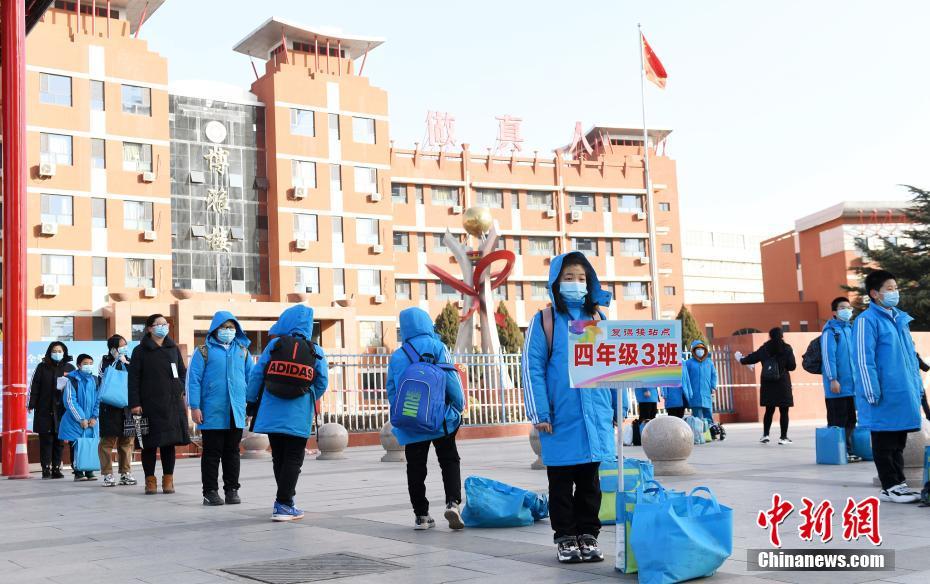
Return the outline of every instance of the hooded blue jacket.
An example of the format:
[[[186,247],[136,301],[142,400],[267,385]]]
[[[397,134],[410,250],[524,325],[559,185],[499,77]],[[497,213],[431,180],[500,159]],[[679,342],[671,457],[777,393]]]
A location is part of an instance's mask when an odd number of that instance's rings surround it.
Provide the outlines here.
[[[616,448],[613,425],[616,414],[616,394],[614,390],[598,388],[576,389],[569,387],[568,364],[568,320],[590,316],[581,314],[583,306],[579,303],[569,303],[570,314],[556,312],[553,324],[553,342],[551,360],[548,355],[548,344],[539,314],[535,315],[529,324],[523,352],[522,375],[526,415],[533,424],[548,422],[552,424],[552,433],[540,433],[543,462],[548,466],[563,466],[616,460]],[[560,275],[563,262],[568,253],[552,258],[549,276],[549,295],[554,305],[552,286]],[[595,274],[592,284],[595,304],[604,307],[608,306],[612,295],[601,287]],[[583,254],[572,252],[579,256],[590,267]]]
[[[451,356],[447,348],[434,331],[433,321],[425,311],[414,307],[400,311],[399,318],[401,337],[405,343],[410,343],[421,356],[428,353],[436,357],[437,362],[452,364]],[[401,445],[432,440],[454,432],[461,423],[461,413],[464,407],[464,396],[459,375],[454,371],[447,371],[445,386],[446,406],[445,421],[445,430],[430,434],[396,428],[393,428],[393,433]],[[411,362],[401,347],[392,354],[389,364],[386,388],[389,403],[393,404],[399,380]]]
[[[886,309],[873,302],[855,321],[853,333],[855,342],[853,356],[856,393],[864,399],[858,402],[864,405],[864,417],[868,428],[873,431],[915,431],[921,427],[921,408],[922,384],[915,349],[909,328],[912,317],[896,308]]]
[[[689,395],[689,408],[712,408],[713,403],[712,392],[717,387],[717,372],[708,349],[704,360],[700,361],[693,357],[694,348],[701,346],[707,349],[706,344],[699,340],[694,340],[691,345],[692,357],[684,362],[684,367],[688,369],[688,379],[690,388]]]
[[[637,387],[634,391],[637,403],[658,403],[659,393],[660,393],[659,388],[653,387]],[[646,391],[649,391],[649,396],[644,395]]]
[[[214,315],[205,343],[207,354],[206,365],[199,346],[194,352],[187,372],[187,395],[190,408],[202,410],[203,423],[199,426],[201,430],[223,430],[230,429],[230,411],[236,428],[245,428],[246,389],[253,364],[253,360],[248,350],[250,343],[233,314],[227,311],[219,311]],[[216,337],[214,333],[221,325],[231,319],[235,324],[237,333],[235,338],[227,348]]]
[[[833,317],[826,323],[822,332],[821,339],[822,375],[825,397],[829,399],[855,396],[855,382],[853,376],[853,357],[852,324]],[[833,394],[830,388],[833,379],[839,381],[841,393]]]
[[[256,403],[261,392],[262,396],[254,427],[254,432],[267,434],[276,433],[308,438],[311,434],[316,402],[325,392],[328,385],[328,368],[323,350],[317,346],[317,360],[315,364],[315,376],[310,392],[303,396],[293,399],[279,398],[266,391],[262,392],[265,375],[265,371],[270,360],[270,354],[279,340],[273,339],[267,346],[251,371],[246,397],[247,403]],[[277,336],[290,335],[299,335],[309,340],[312,336],[313,320],[313,309],[304,305],[296,305],[285,310],[277,321],[269,330],[269,334]]]
[[[688,407],[691,393],[690,384],[690,379],[688,375],[688,368],[683,366],[682,369],[682,385],[679,387],[666,387],[662,388],[662,393],[666,409],[671,408],[675,408]]]
[[[65,411],[59,424],[58,436],[60,440],[75,440],[79,438],[99,436],[99,424],[86,431],[81,428],[80,420],[99,419],[99,403],[97,397],[98,377],[75,370],[68,374],[68,382],[65,386],[62,398]]]

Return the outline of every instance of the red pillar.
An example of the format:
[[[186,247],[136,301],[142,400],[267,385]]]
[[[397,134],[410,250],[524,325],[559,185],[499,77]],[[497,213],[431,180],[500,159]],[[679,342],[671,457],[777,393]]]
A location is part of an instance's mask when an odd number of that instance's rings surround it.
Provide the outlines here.
[[[3,364],[2,369],[3,428],[2,475],[12,475],[15,450],[15,433],[26,429],[26,357],[27,330],[26,293],[26,208],[25,203],[27,167],[26,160],[25,71],[25,3],[20,0],[2,0],[2,9],[0,16],[0,58],[2,101],[2,126],[3,184],[2,299]]]

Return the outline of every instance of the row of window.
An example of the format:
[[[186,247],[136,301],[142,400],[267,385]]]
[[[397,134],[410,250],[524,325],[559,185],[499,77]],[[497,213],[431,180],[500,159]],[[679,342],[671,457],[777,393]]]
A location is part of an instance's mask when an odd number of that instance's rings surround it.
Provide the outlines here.
[[[317,188],[317,180],[316,163],[311,161],[293,160],[291,165],[292,175],[292,186],[303,188]],[[354,191],[360,193],[377,193],[377,169],[370,167],[354,166]],[[335,164],[330,164],[330,188],[332,192],[342,192],[342,166]]]
[[[52,74],[40,73],[40,103],[70,107],[73,105],[72,90],[72,77]],[[121,89],[121,112],[129,114],[147,116],[151,116],[151,88],[122,84]],[[91,111],[106,111],[105,88],[105,82],[96,80],[89,80],[90,106]]]
[[[290,134],[311,137],[316,137],[315,111],[307,109],[290,108]],[[352,116],[352,133],[354,142],[364,144],[376,144],[375,119]],[[329,113],[327,116],[330,139],[336,141],[341,140],[341,134],[338,114]]]
[[[74,256],[62,255],[42,254],[41,259],[41,284],[57,284],[63,286],[74,286]],[[125,258],[125,288],[149,288],[154,286],[154,259],[145,259]],[[107,277],[107,257],[92,257],[92,286],[108,286]]]
[[[319,241],[319,218],[317,214],[294,214],[294,239],[312,241]],[[380,220],[368,218],[356,218],[356,242],[360,244],[374,245],[381,243],[380,230]],[[340,216],[332,216],[332,239],[334,243],[344,243],[344,236],[343,232],[344,218]]]
[[[494,289],[493,294],[495,300],[509,300],[509,290],[513,289],[516,300],[525,300],[525,286],[529,287],[529,300],[549,300],[549,293],[546,284],[541,282],[522,283],[518,282],[511,282],[504,286]],[[461,293],[446,283],[437,282],[428,287],[427,282],[419,282],[417,300],[456,300],[462,298]],[[638,301],[649,298],[648,292],[649,286],[647,282],[625,282],[613,285],[615,296],[619,291],[619,297],[629,301]],[[408,280],[395,280],[395,296],[397,300],[412,300],[412,282]],[[663,286],[663,293],[667,296],[676,296],[676,288],[672,286]],[[431,297],[429,289],[433,290]],[[609,288],[612,284],[606,284]]]
[[[607,239],[603,241],[593,238],[570,237],[571,251],[579,251],[587,255],[596,256],[602,248],[608,257],[613,257],[616,246],[620,256],[641,257],[647,255],[646,238],[633,238]],[[550,257],[555,255],[555,238],[526,236],[526,249],[529,255]],[[497,240],[497,249],[507,249],[509,240],[512,251],[519,256],[524,252],[523,238],[502,236]],[[411,252],[410,242],[411,234],[404,232],[394,232],[393,237],[394,252]],[[432,234],[431,252],[449,252],[443,240],[443,234]],[[416,239],[418,252],[427,252],[427,234],[420,234]],[[660,247],[661,253],[674,253],[674,246],[670,243],[663,243]]]
[[[366,295],[382,295],[381,278],[381,271],[374,269],[356,269],[358,282],[356,289],[359,294]],[[297,267],[295,289],[298,292],[315,294],[320,292],[320,269],[316,267]],[[345,270],[341,268],[332,269],[333,277],[333,298],[345,298],[346,287],[345,282]]]
[[[61,134],[40,133],[40,163],[52,163],[58,165],[69,166],[73,165],[73,136]],[[152,145],[132,142],[123,142],[122,170],[130,172],[151,172],[153,167],[152,160]],[[91,138],[91,168],[102,169],[107,168],[106,157],[106,141],[102,139]]]
[[[41,194],[41,222],[63,225],[74,225],[73,197],[69,195]],[[132,201],[123,201],[123,225],[126,230],[145,231],[152,230],[154,223],[154,207],[152,202]],[[92,228],[107,228],[107,199],[94,197],[91,199],[92,213]]]

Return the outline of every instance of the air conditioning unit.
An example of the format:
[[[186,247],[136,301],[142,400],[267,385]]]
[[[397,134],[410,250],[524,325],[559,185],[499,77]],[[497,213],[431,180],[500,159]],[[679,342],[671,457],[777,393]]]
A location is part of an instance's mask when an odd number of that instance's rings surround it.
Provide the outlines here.
[[[305,250],[309,249],[309,240],[305,239],[295,239],[295,249],[300,250]]]
[[[573,222],[578,222],[582,220],[582,212],[579,210],[572,210],[570,213],[570,221]]]
[[[58,223],[41,223],[41,234],[45,236],[55,236],[58,232]]]
[[[386,298],[384,294],[379,294],[374,296],[374,302],[377,304],[382,304],[386,302]]]
[[[56,164],[47,162],[39,164],[39,176],[43,178],[49,178],[55,176],[56,172]]]
[[[381,201],[383,196],[379,193],[375,192],[369,194],[369,197],[370,201],[376,203]]]
[[[385,251],[383,245],[379,244],[374,244],[376,245],[371,246],[371,252],[374,254],[381,254]]]
[[[642,308],[650,308],[651,306],[651,300],[647,299],[648,298],[644,298],[640,300],[640,304]]]
[[[293,192],[293,198],[296,200],[301,200],[307,198],[308,194],[308,189],[305,187],[294,187]]]
[[[461,214],[463,211],[463,207],[460,205],[455,205],[451,207],[451,210],[452,214]]]
[[[146,241],[152,242],[157,240],[157,232],[154,230],[146,230],[143,234],[143,240]]]
[[[143,182],[150,183],[154,182],[156,179],[156,173],[149,171],[147,171],[142,173],[141,177]]]
[[[143,293],[144,297],[149,298],[154,298],[156,297],[158,293],[156,288],[152,287],[149,287],[144,289]]]
[[[59,284],[55,283],[48,283],[43,285],[43,295],[46,296],[53,297],[58,295],[60,291]]]
[[[647,216],[646,212],[642,211],[635,213],[635,218],[638,220],[644,220],[648,217]]]
[[[649,265],[650,263],[650,258],[647,256],[640,256],[638,259],[639,264],[642,265]]]
[[[546,212],[546,217],[551,219],[556,217],[556,211],[553,209],[548,209]]]
[[[310,294],[314,294],[318,293],[318,288],[315,286],[306,286],[305,288],[305,292]]]

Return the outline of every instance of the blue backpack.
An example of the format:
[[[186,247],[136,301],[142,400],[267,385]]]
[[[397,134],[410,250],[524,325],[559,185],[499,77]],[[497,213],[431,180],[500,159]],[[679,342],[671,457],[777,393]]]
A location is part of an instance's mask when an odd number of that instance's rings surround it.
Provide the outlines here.
[[[444,363],[437,363],[435,356],[428,354],[421,356],[411,344],[405,342],[402,347],[410,363],[400,376],[394,402],[391,406],[390,422],[394,427],[409,431],[433,434],[443,429],[446,411],[446,371],[456,371],[453,365]]]

